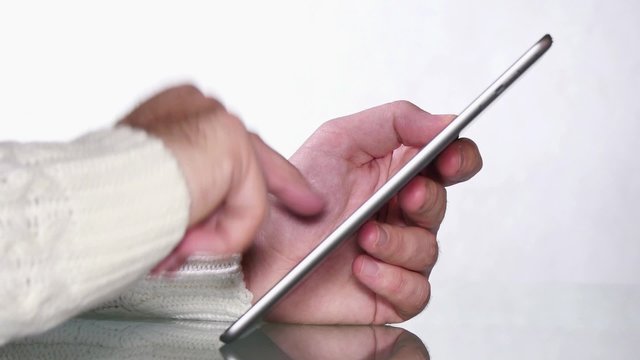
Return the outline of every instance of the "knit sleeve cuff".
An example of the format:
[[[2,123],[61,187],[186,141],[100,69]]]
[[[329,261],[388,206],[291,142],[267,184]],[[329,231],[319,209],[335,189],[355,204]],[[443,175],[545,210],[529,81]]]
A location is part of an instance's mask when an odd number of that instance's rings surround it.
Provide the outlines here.
[[[84,316],[89,317],[102,316],[115,317],[130,317],[137,318],[141,317],[198,320],[219,321],[225,322],[234,321],[250,307],[252,295],[245,287],[239,256],[225,257],[201,256],[191,258],[174,274],[169,277],[156,277],[148,276],[124,292],[116,299],[105,303]]]

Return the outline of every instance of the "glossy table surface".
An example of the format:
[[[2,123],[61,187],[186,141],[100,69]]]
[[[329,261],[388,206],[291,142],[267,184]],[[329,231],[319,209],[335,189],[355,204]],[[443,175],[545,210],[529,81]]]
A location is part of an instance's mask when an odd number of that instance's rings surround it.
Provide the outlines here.
[[[0,359],[382,359],[640,359],[640,287],[627,285],[551,284],[508,284],[460,283],[439,285],[427,310],[416,318],[398,327],[382,326],[321,326],[268,324],[237,342],[223,346],[218,337],[228,324],[198,321],[175,321],[164,319],[80,318],[74,319],[44,334],[12,343],[0,349]]]

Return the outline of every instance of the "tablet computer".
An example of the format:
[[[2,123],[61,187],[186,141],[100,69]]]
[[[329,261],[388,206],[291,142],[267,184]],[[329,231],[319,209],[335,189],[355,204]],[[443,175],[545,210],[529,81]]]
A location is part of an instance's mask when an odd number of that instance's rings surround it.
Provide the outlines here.
[[[393,176],[319,244],[266,293],[244,314],[233,323],[220,337],[223,342],[228,343],[247,333],[254,328],[268,311],[275,304],[290,291],[327,256],[344,241],[352,235],[410,181],[434,160],[438,154],[459,136],[460,132],[549,49],[552,44],[552,37],[546,34],[528,50],[469,105],[448,125],[426,145]]]

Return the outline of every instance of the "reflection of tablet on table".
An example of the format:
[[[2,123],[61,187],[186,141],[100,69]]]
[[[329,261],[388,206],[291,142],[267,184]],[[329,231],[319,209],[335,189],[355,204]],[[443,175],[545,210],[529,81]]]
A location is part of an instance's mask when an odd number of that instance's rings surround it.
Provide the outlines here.
[[[335,248],[354,233],[398,192],[403,187],[432,161],[448,145],[456,139],[461,131],[512,83],[546,52],[552,44],[551,36],[547,34],[535,44],[478,97],[454,120],[406,164],[347,219],[342,223],[307,255],[302,261],[291,270],[245,313],[222,334],[220,339],[227,344],[252,329],[271,307],[285,295],[327,256]]]

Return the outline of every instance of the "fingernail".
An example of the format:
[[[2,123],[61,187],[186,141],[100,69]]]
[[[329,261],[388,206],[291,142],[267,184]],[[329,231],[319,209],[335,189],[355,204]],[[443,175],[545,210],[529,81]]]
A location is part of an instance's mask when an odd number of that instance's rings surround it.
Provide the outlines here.
[[[460,175],[464,168],[464,153],[462,144],[459,144],[458,147],[458,157],[459,157],[458,161],[458,165],[457,174]]]
[[[370,277],[374,277],[377,275],[379,267],[378,266],[374,261],[367,259],[365,261],[364,259],[361,269],[361,273],[366,276]]]
[[[376,247],[380,248],[384,248],[388,241],[388,237],[386,231],[380,226],[376,226],[378,235],[377,238]]]

